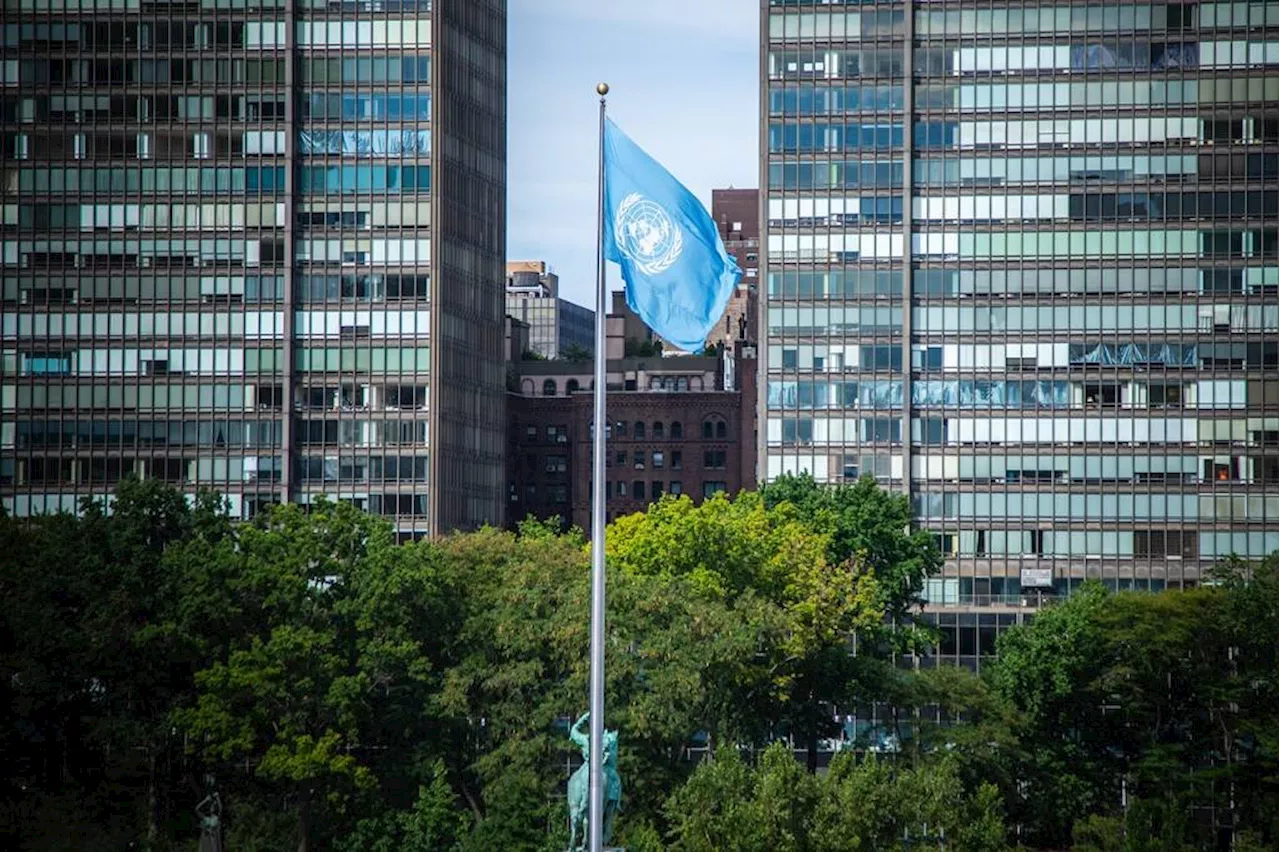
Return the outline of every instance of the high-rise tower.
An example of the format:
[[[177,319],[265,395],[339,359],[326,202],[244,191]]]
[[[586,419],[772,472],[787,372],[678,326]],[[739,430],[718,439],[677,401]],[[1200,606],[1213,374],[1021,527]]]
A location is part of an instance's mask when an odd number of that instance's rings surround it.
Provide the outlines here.
[[[846,3],[766,0],[762,4],[762,200],[764,241],[760,474],[766,478],[803,469],[830,483],[869,474],[912,494],[922,522],[936,532],[948,565],[927,591],[932,606],[983,611],[949,616],[950,652],[967,662],[989,652],[998,608],[1065,593],[1090,576],[1119,588],[1158,588],[1199,583],[1208,564],[1232,552],[1256,558],[1277,548],[1280,416],[1277,383],[1277,270],[1278,15],[1275,3],[1112,4],[927,2]]]
[[[68,508],[130,474],[226,493],[234,512],[247,517],[265,503],[329,494],[391,518],[405,534],[502,521],[504,360],[505,0],[191,0],[6,0],[3,61],[3,345],[0,486],[6,510],[19,514]]]

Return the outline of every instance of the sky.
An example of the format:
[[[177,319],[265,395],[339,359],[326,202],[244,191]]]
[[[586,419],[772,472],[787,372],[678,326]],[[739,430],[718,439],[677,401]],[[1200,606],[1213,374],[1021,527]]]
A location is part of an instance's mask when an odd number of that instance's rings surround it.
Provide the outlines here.
[[[560,277],[560,296],[594,308],[598,143],[598,81],[609,82],[608,113],[615,123],[700,198],[709,210],[712,188],[750,188],[758,185],[758,2],[754,0],[512,0],[508,4],[508,52],[507,253],[510,260],[545,260]],[[611,290],[622,286],[615,265],[609,264]]]

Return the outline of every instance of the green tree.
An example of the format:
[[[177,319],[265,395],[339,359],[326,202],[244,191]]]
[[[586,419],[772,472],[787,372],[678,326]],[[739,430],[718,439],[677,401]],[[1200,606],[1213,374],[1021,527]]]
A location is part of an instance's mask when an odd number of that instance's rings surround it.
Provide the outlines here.
[[[1125,813],[1115,816],[1104,816],[1093,814],[1076,822],[1073,831],[1073,849],[1077,852],[1193,852],[1199,847],[1187,841],[1188,823],[1185,812],[1175,803],[1134,799],[1130,801]]]
[[[523,848],[565,825],[564,789],[577,752],[567,740],[567,723],[583,711],[586,699],[589,574],[585,542],[577,535],[559,535],[545,524],[525,522],[518,536],[493,530],[451,537],[430,548],[446,585],[466,590],[457,596],[457,626],[435,711],[447,729],[447,763],[477,821],[475,836],[495,848]],[[769,608],[745,601],[734,611],[718,601],[701,599],[688,578],[630,575],[612,565],[609,576],[608,724],[623,731],[620,762],[627,789],[622,829],[657,813],[665,795],[691,771],[683,758],[685,746],[702,730],[737,736],[744,731],[740,706],[752,688],[772,688],[768,679],[760,676],[757,656],[760,631],[780,632],[783,626]]]
[[[825,777],[804,772],[787,746],[777,742],[764,751],[756,768],[748,767],[736,750],[722,749],[714,760],[701,764],[686,785],[673,793],[667,807],[674,847],[684,852],[792,850],[796,852],[840,852],[925,846],[959,852],[996,852],[1007,848],[999,793],[992,785],[981,785],[971,794],[967,792],[953,761],[945,758],[910,766],[896,766],[870,758],[859,761],[847,752],[836,755]]]
[[[444,852],[459,849],[468,832],[471,822],[470,814],[460,803],[450,786],[443,761],[437,760],[431,767],[429,784],[419,787],[417,798],[408,810],[386,811],[377,816],[361,819],[350,833],[340,838],[335,848],[340,852]]]
[[[764,603],[775,610],[780,630],[759,633],[758,664],[749,676],[751,700],[742,706],[759,720],[742,727],[763,731],[780,725],[796,731],[810,746],[811,761],[816,759],[818,738],[835,727],[826,704],[846,702],[860,662],[850,654],[849,637],[860,630],[871,630],[885,617],[875,576],[853,560],[834,565],[828,558],[829,535],[814,531],[788,502],[769,508],[757,494],[745,493],[733,501],[720,494],[696,507],[688,498],[665,498],[645,512],[614,521],[607,543],[608,557],[628,575],[686,578],[694,594],[732,609]]]
[[[79,519],[65,514],[0,521],[0,621],[7,639],[0,661],[6,695],[5,753],[14,804],[25,811],[21,840],[43,848],[59,848],[62,841],[83,849],[116,848],[132,841],[153,849],[160,843],[163,824],[172,816],[181,781],[172,758],[180,746],[171,735],[168,712],[173,702],[190,693],[197,646],[172,627],[184,589],[162,562],[167,549],[190,531],[198,516],[215,509],[213,501],[201,501],[193,512],[179,493],[156,483],[126,479],[109,499],[84,501]],[[97,828],[76,841],[79,819]],[[44,821],[48,835],[33,827]]]
[[[1024,785],[1016,810],[1036,841],[1047,844],[1068,842],[1074,830],[1101,831],[1119,814],[1122,795],[1145,802],[1138,814],[1149,822],[1196,809],[1236,832],[1255,831],[1271,843],[1275,840],[1276,633],[1278,629],[1274,558],[1247,570],[1229,563],[1216,573],[1218,584],[1179,592],[1110,594],[1098,584],[1088,584],[1066,601],[1042,611],[1031,625],[1003,634],[989,675],[996,694],[1018,713],[1015,730],[1026,755],[1013,772]],[[1202,821],[1172,822],[1169,831],[1186,832],[1179,840],[1197,846],[1214,842]]]
[[[578,344],[574,343],[561,350],[559,354],[559,360],[578,363],[590,361],[594,358],[592,351]]]
[[[837,564],[855,560],[862,570],[870,571],[877,578],[881,605],[896,626],[894,644],[904,649],[914,643],[928,642],[932,636],[903,629],[915,626],[925,580],[941,568],[942,558],[931,533],[915,526],[914,513],[907,495],[893,493],[879,487],[873,477],[864,476],[851,485],[820,486],[808,473],[797,476],[785,475],[766,484],[759,493],[769,508],[790,502],[812,528],[829,536],[828,559]]]
[[[280,506],[213,542],[195,541],[174,558],[192,577],[204,576],[205,585],[194,583],[206,610],[225,614],[223,624],[234,625],[218,658],[196,674],[196,700],[174,714],[203,758],[226,765],[248,765],[259,779],[287,790],[298,818],[298,850],[305,852],[315,840],[317,810],[339,813],[354,794],[378,782],[365,749],[374,711],[386,705],[381,699],[406,689],[411,695],[430,674],[430,664],[401,619],[386,616],[408,597],[431,600],[431,584],[397,569],[404,550],[395,548],[389,526],[346,505],[319,500],[304,512],[300,506]]]
[[[1025,801],[1020,817],[1036,835],[1031,839],[1047,843],[1067,842],[1074,819],[1119,800],[1118,782],[1121,764],[1116,755],[1106,750],[1121,726],[1121,716],[1101,713],[1107,697],[1099,692],[1097,678],[1109,650],[1098,619],[1108,599],[1102,586],[1087,585],[1062,604],[1044,609],[1029,628],[1004,632],[998,642],[999,658],[990,669],[990,680],[997,694],[1023,715],[1019,731],[1023,739],[1033,743],[1027,761],[1018,769],[1025,786]]]
[[[629,338],[624,343],[624,356],[629,357],[661,357],[664,348],[661,340],[648,339],[640,340]]]

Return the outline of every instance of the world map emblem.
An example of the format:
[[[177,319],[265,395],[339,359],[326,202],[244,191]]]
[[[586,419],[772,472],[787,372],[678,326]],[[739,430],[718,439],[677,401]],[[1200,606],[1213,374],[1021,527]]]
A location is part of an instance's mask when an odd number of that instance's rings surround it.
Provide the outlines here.
[[[614,219],[615,238],[620,251],[633,262],[640,271],[648,275],[655,275],[667,269],[678,260],[683,248],[683,235],[681,230],[662,206],[639,193],[631,193],[625,197],[617,209]]]

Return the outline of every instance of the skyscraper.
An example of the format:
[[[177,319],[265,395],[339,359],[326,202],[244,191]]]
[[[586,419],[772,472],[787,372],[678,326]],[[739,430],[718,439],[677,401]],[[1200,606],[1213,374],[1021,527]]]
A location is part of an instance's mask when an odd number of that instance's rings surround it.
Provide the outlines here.
[[[128,473],[224,493],[241,517],[279,500],[307,501],[322,492],[392,518],[404,534],[503,520],[505,68],[505,0],[204,0],[188,3],[16,0],[6,4],[3,65],[3,366],[0,483],[5,509],[19,514],[73,508],[81,496],[104,493]]]
[[[764,234],[761,477],[804,470],[829,483],[869,474],[911,493],[923,523],[936,532],[948,564],[927,591],[933,607],[987,610],[1068,592],[1088,576],[1117,588],[1158,588],[1197,584],[1210,563],[1232,552],[1256,558],[1277,548],[1280,416],[1277,380],[1277,113],[1280,13],[1274,3],[1080,4],[936,2],[867,4],[770,0],[762,3],[762,198]],[[966,663],[990,652],[986,613],[950,618],[950,652]]]

